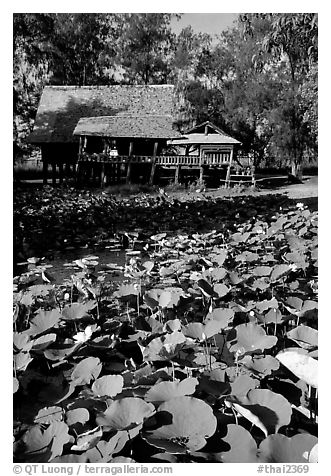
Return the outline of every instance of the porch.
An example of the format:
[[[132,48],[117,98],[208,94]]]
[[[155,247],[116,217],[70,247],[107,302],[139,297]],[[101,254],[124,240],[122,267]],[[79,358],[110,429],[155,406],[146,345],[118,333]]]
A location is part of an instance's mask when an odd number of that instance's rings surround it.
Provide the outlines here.
[[[133,179],[140,179],[150,184],[154,184],[155,178],[159,178],[162,171],[166,171],[169,177],[168,171],[173,171],[173,180],[175,184],[179,183],[187,171],[196,171],[200,182],[209,174],[217,173],[221,184],[228,186],[232,184],[244,182],[255,183],[254,172],[254,168],[250,167],[249,171],[233,159],[233,151],[225,151],[218,153],[208,154],[200,156],[186,155],[126,155],[110,156],[105,153],[92,153],[82,152],[79,156],[76,173],[77,181],[81,183],[87,183],[102,187],[108,184],[123,183],[131,184]]]

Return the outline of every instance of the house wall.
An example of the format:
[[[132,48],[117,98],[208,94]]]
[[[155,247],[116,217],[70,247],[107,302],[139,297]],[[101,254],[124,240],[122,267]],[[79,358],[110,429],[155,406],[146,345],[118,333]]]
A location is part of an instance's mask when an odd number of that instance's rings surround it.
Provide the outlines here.
[[[48,143],[40,145],[42,156],[42,161],[53,162],[57,164],[76,163],[78,157],[78,153],[79,147],[78,143]]]
[[[126,138],[106,138],[100,137],[88,136],[87,139],[85,152],[92,153],[94,152],[99,153],[103,152],[104,148],[104,141],[106,140],[109,144],[111,148],[115,142],[117,148],[119,156],[128,156],[130,149],[130,142],[133,141],[132,155],[152,156],[154,152],[154,146],[155,142],[158,142],[157,155],[166,144],[166,140],[162,139]]]

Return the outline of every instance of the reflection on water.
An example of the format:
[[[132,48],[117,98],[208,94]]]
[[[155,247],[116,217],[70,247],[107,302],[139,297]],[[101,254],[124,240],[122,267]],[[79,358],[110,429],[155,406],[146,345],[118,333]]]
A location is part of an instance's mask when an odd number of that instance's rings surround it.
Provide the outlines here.
[[[93,249],[86,248],[80,249],[66,250],[54,253],[54,259],[46,259],[41,261],[38,266],[51,265],[47,270],[54,280],[54,284],[61,284],[64,280],[70,278],[71,275],[78,271],[82,271],[82,269],[74,263],[75,260],[79,260],[93,255],[93,256],[97,257],[98,264],[95,268],[94,274],[105,270],[109,272],[112,270],[107,265],[112,264],[123,267],[126,262],[126,250]],[[14,268],[14,276],[34,269],[37,265],[25,263],[27,264],[15,265]],[[115,281],[121,281],[123,278],[123,273],[117,272],[113,272],[108,275]]]

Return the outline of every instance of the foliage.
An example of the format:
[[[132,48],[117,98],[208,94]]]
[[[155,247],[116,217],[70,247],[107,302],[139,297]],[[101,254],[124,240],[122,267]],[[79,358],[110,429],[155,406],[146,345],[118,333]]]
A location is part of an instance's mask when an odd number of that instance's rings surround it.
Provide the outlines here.
[[[317,139],[317,64],[318,32],[317,13],[294,14],[290,13],[248,14],[241,15],[240,19],[244,26],[245,35],[254,36],[256,22],[265,21],[270,24],[270,28],[264,34],[263,40],[254,58],[255,64],[260,71],[276,60],[280,64],[285,63],[284,78],[284,84],[288,84],[284,94],[278,96],[279,104],[274,106],[273,136],[272,141],[275,147],[285,154],[292,164],[292,174],[302,176],[297,167],[302,164],[305,152],[316,151]],[[313,92],[307,94],[307,87]],[[270,56],[265,57],[264,51]]]
[[[225,231],[191,232],[170,232],[141,230],[134,236],[142,248],[127,250],[127,259],[121,283],[115,288],[105,269],[94,273],[99,257],[90,255],[75,262],[81,269],[59,284],[30,285],[40,272],[42,259],[30,259],[31,270],[14,278],[14,458],[16,462],[153,462],[157,461],[188,462],[316,462],[317,435],[317,416],[316,371],[318,350],[317,335],[317,301],[315,281],[317,270],[317,214],[302,206],[284,208],[266,216],[267,200],[255,202],[255,212],[241,221],[226,219]],[[233,211],[235,216],[248,207],[245,198]]]
[[[174,14],[147,13],[133,13],[125,15],[126,26],[119,42],[118,54],[122,68],[124,68],[124,79],[132,84],[168,84],[171,72],[169,65],[169,60],[174,40],[174,35],[170,28],[170,21]]]

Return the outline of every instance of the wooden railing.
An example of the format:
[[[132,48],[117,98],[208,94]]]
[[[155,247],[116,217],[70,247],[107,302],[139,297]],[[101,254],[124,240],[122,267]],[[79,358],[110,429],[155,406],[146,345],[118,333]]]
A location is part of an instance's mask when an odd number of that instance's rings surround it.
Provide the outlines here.
[[[169,156],[164,155],[154,156],[144,156],[140,155],[111,157],[103,153],[83,153],[79,158],[79,162],[96,162],[108,164],[147,163],[153,163],[164,166],[179,166],[200,167],[204,165],[229,165],[230,154],[226,153],[217,155],[198,157],[200,156],[187,156],[183,155]]]

